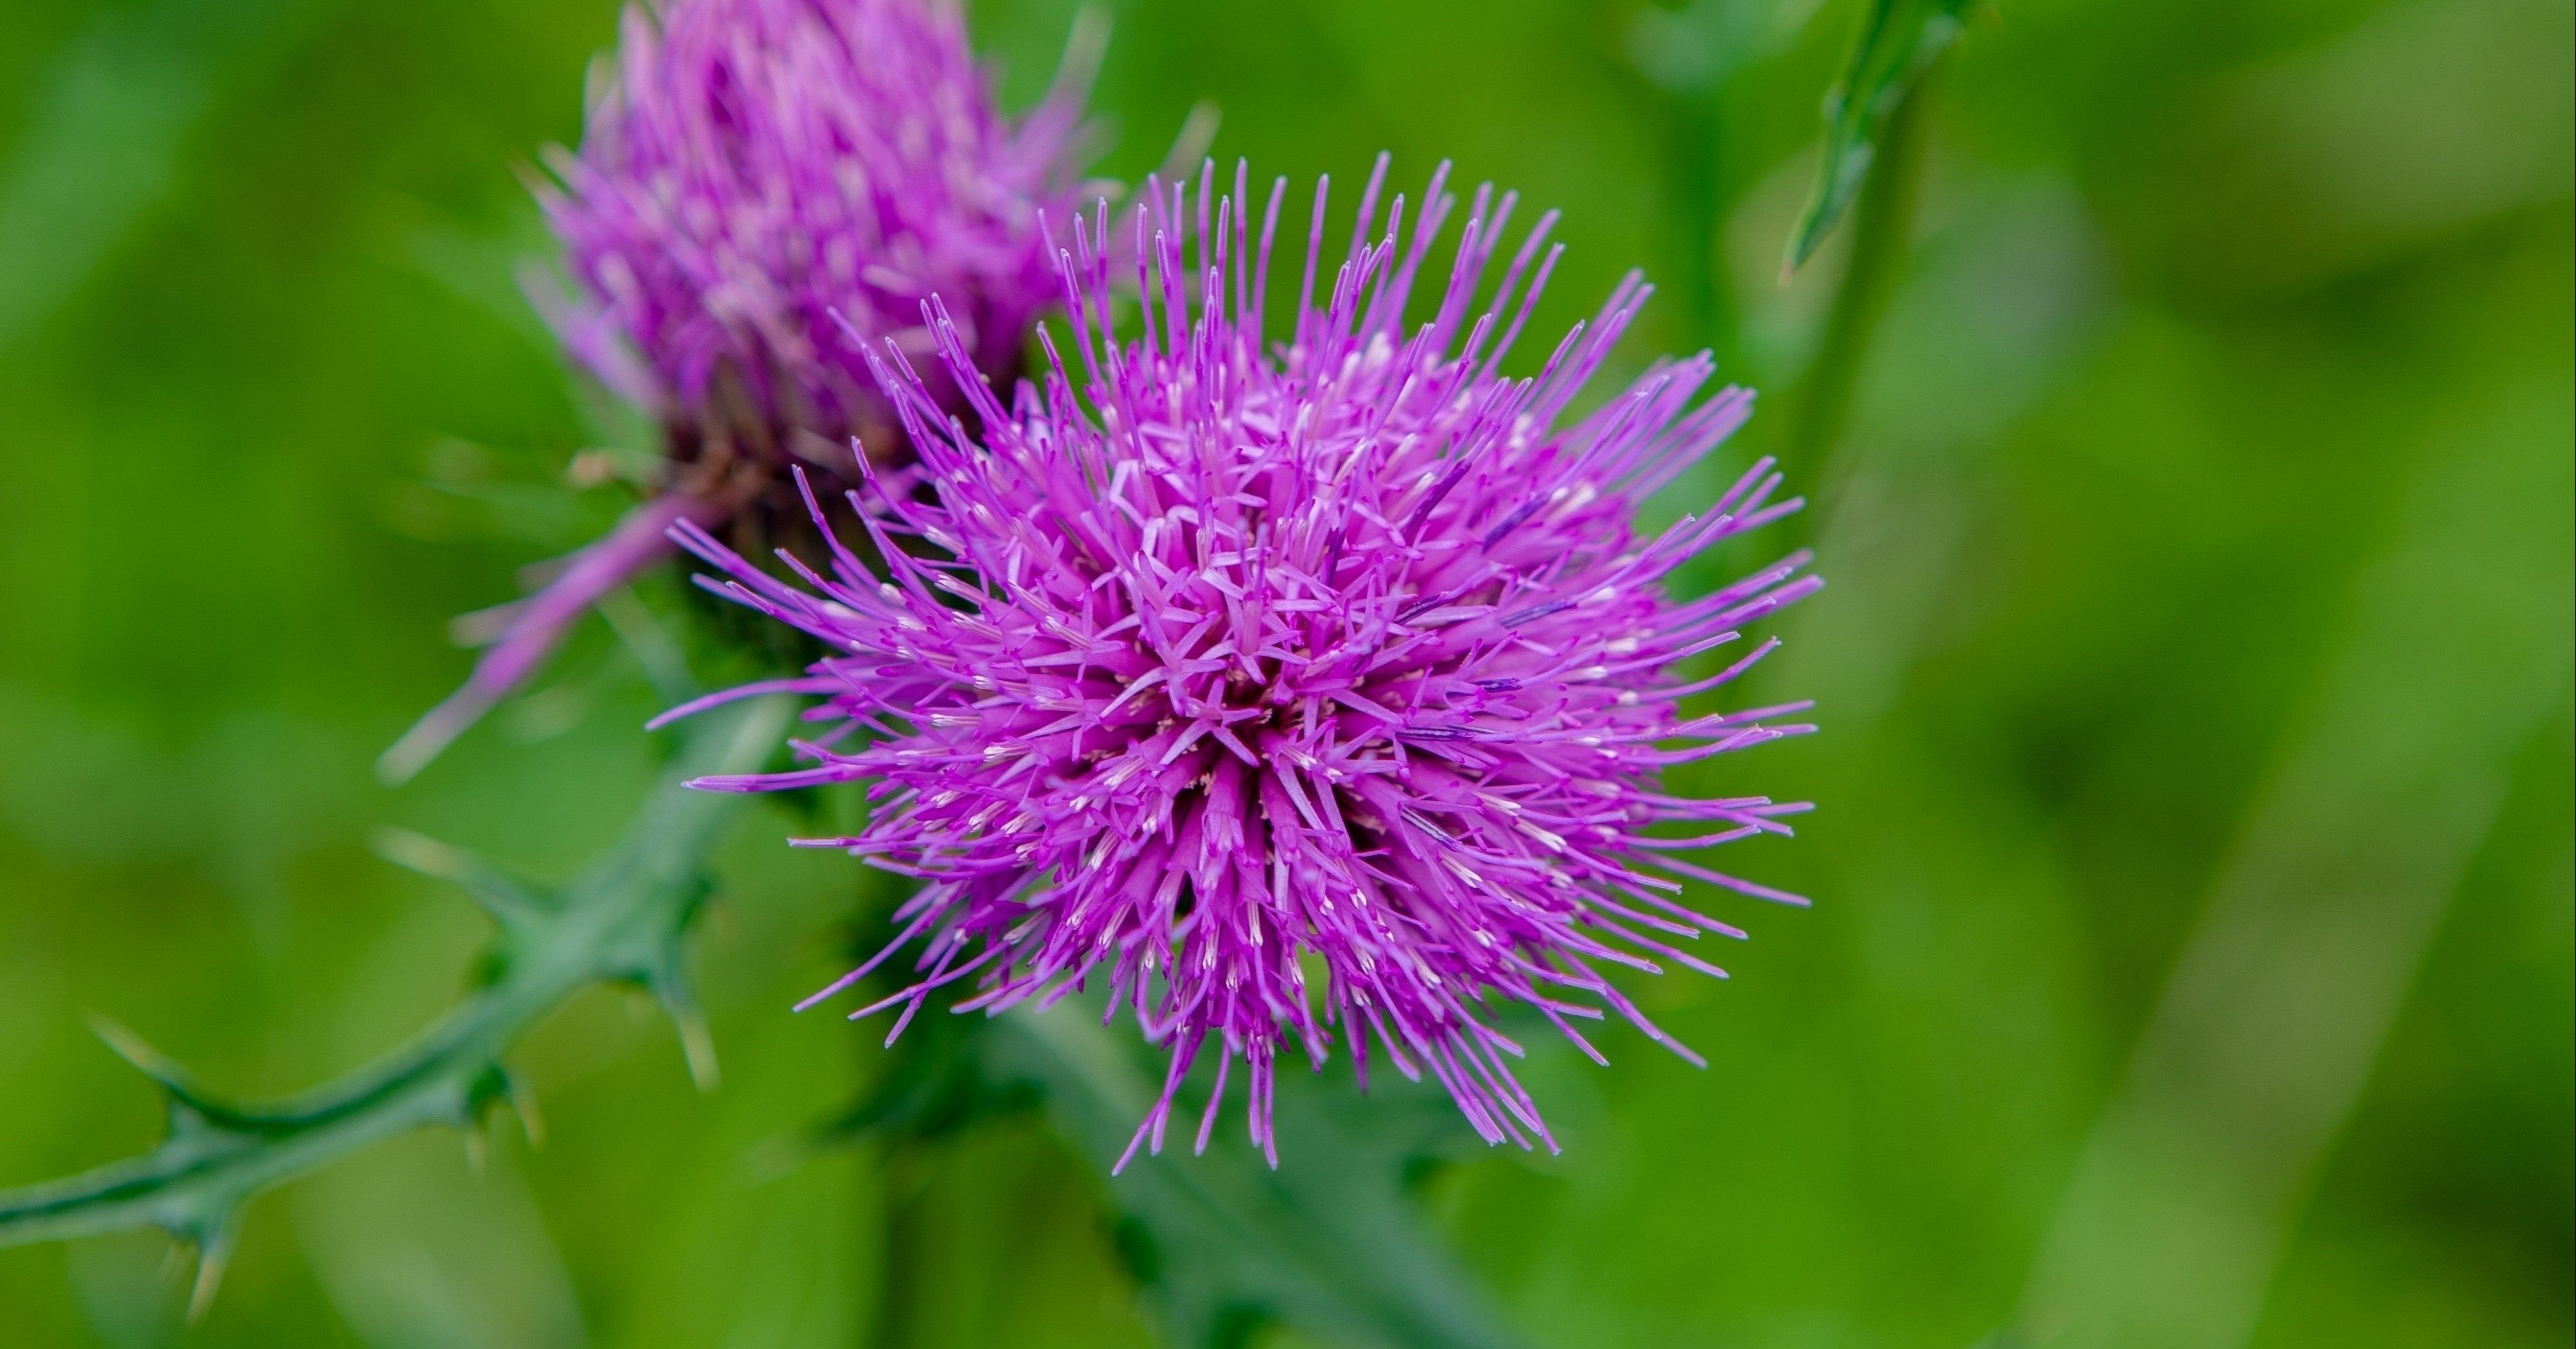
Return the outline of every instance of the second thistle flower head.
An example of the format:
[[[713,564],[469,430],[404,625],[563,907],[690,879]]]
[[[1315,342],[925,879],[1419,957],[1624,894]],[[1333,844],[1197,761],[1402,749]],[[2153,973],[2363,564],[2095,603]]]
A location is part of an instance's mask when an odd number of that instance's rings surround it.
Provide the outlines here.
[[[1070,204],[1085,59],[1080,36],[1054,93],[1023,121],[1004,118],[970,49],[957,0],[674,0],[664,8],[628,10],[613,73],[596,93],[580,155],[556,162],[561,184],[544,202],[586,303],[557,323],[574,354],[620,392],[660,412],[680,441],[722,436],[736,451],[802,449],[836,463],[854,434],[883,456],[897,427],[839,321],[871,340],[893,337],[928,351],[919,316],[926,297],[942,296],[974,368],[1004,380],[1014,374],[1030,322],[1058,288],[1038,214]]]
[[[872,820],[858,836],[820,841],[922,882],[890,951],[925,938],[895,1033],[937,988],[967,985],[957,1011],[1052,1004],[1095,980],[1172,1056],[1162,1095],[1137,1133],[1159,1149],[1179,1083],[1203,1052],[1220,1060],[1197,1142],[1204,1147],[1235,1060],[1248,1067],[1251,1136],[1276,1159],[1269,1118],[1275,1060],[1286,1044],[1320,1067],[1337,1036],[1364,1077],[1371,1054],[1438,1079],[1487,1141],[1549,1141],[1538,1111],[1507,1065],[1521,1050],[1494,1024],[1494,999],[1524,1003],[1592,1053],[1574,1022],[1613,1013],[1671,1044],[1604,974],[1613,967],[1715,969],[1680,948],[1703,933],[1742,935],[1680,902],[1684,877],[1757,897],[1792,899],[1675,854],[1768,832],[1799,807],[1755,796],[1695,801],[1659,789],[1663,768],[1810,729],[1771,721],[1806,706],[1685,711],[1776,646],[1739,647],[1744,626],[1815,589],[1800,554],[1695,600],[1667,593],[1675,569],[1718,542],[1791,511],[1767,462],[1755,464],[1702,513],[1642,536],[1637,505],[1715,448],[1748,414],[1742,390],[1708,395],[1709,357],[1658,365],[1591,413],[1569,410],[1647,296],[1633,276],[1528,379],[1499,373],[1555,260],[1544,219],[1491,280],[1513,202],[1478,190],[1427,319],[1408,328],[1407,307],[1454,203],[1436,175],[1409,235],[1401,196],[1373,238],[1384,161],[1364,196],[1350,250],[1315,301],[1325,196],[1319,185],[1292,337],[1268,346],[1263,311],[1282,189],[1252,231],[1241,172],[1229,199],[1156,186],[1136,227],[1142,332],[1124,341],[1108,320],[1110,267],[1095,226],[1063,257],[1077,349],[1004,406],[977,379],[962,329],[935,318],[940,361],[972,400],[981,435],[949,419],[898,350],[878,358],[932,490],[852,495],[868,539],[793,587],[682,525],[682,542],[725,573],[721,590],[818,638],[832,653],[783,687],[823,697],[803,770],[697,784],[733,791],[869,780]],[[1715,672],[1685,681],[1680,663],[1714,650]]]
[[[662,554],[671,523],[734,524],[746,537],[803,523],[779,472],[797,458],[856,482],[855,457],[902,458],[899,423],[849,335],[931,349],[920,306],[935,293],[948,303],[963,384],[1014,377],[1031,323],[1057,288],[1040,212],[1072,201],[1071,154],[1098,26],[1079,25],[1055,91],[1025,120],[1004,119],[970,50],[957,0],[671,0],[667,7],[628,9],[618,58],[595,95],[581,154],[556,160],[560,186],[539,192],[583,297],[568,305],[544,283],[528,287],[574,356],[617,391],[662,419],[668,452],[660,494],[570,561],[538,595],[514,608],[465,685],[420,720],[379,762],[389,781],[409,777],[533,671],[583,608]],[[936,366],[925,390],[955,408],[959,385]]]

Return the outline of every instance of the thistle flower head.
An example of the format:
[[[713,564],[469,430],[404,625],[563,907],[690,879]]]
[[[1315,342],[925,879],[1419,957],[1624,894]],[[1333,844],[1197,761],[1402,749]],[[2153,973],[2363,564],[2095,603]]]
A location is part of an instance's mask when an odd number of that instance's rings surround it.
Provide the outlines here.
[[[955,379],[1011,378],[1035,315],[1059,287],[1039,214],[1072,201],[1070,159],[1099,27],[1079,24],[1053,93],[1023,121],[1004,119],[969,48],[957,0],[673,0],[666,10],[628,9],[617,62],[597,85],[581,154],[555,158],[560,187],[538,189],[582,296],[570,302],[537,277],[527,288],[574,356],[615,390],[661,417],[668,437],[665,492],[567,561],[540,593],[502,612],[499,635],[462,687],[424,716],[378,762],[388,781],[407,779],[535,670],[586,606],[665,553],[672,523],[735,524],[750,537],[803,523],[777,472],[796,458],[856,480],[853,456],[901,457],[900,429],[850,336],[929,348],[920,306],[938,294],[968,362]],[[959,385],[935,366],[923,389],[954,406]]]
[[[1240,169],[1230,198],[1154,184],[1136,227],[1141,326],[1130,341],[1112,327],[1105,212],[1063,255],[1074,342],[1004,407],[978,380],[966,334],[932,306],[938,360],[970,397],[981,434],[948,417],[896,345],[874,354],[932,490],[852,493],[864,539],[786,585],[684,523],[674,533],[725,576],[708,584],[815,637],[831,651],[800,678],[746,688],[820,695],[800,770],[698,783],[735,791],[866,780],[873,814],[857,836],[817,841],[921,882],[894,943],[817,1000],[918,940],[918,978],[879,1006],[902,1005],[895,1034],[937,989],[959,987],[958,1011],[1052,1004],[1094,981],[1171,1055],[1163,1092],[1136,1135],[1159,1149],[1182,1076],[1207,1052],[1220,1060],[1197,1142],[1205,1146],[1235,1060],[1248,1067],[1250,1134],[1272,1156],[1272,1074],[1285,1044],[1320,1068],[1338,1036],[1364,1081],[1371,1056],[1438,1078],[1487,1141],[1552,1142],[1492,1012],[1498,998],[1526,1004],[1599,1059],[1574,1022],[1611,1013],[1672,1044],[1604,974],[1672,963],[1723,973],[1682,949],[1701,934],[1742,935],[1681,903],[1681,878],[1795,902],[1675,854],[1769,832],[1798,807],[1754,795],[1695,801],[1659,790],[1661,769],[1810,729],[1773,722],[1805,708],[1696,709],[1777,643],[1745,649],[1744,626],[1815,589],[1801,554],[1693,600],[1667,593],[1675,569],[1716,543],[1791,511],[1767,462],[1754,464],[1705,510],[1649,536],[1634,524],[1639,502],[1716,448],[1749,412],[1742,390],[1712,393],[1707,355],[1658,365],[1591,412],[1572,409],[1648,293],[1633,275],[1527,379],[1500,373],[1558,253],[1543,250],[1553,215],[1504,255],[1512,196],[1473,195],[1444,284],[1415,291],[1455,203],[1436,176],[1409,231],[1401,195],[1374,237],[1384,160],[1361,201],[1352,244],[1315,299],[1326,199],[1319,184],[1291,337],[1269,346],[1262,325],[1284,181],[1253,223]]]
[[[881,454],[895,423],[833,316],[837,312],[865,338],[918,342],[921,301],[941,295],[975,368],[1005,378],[1014,370],[1030,321],[1058,287],[1038,223],[1040,209],[1068,205],[1086,59],[1079,37],[1054,94],[1017,123],[997,111],[985,72],[973,61],[957,0],[676,0],[657,14],[630,7],[613,70],[595,95],[580,155],[557,159],[561,190],[545,192],[545,207],[587,301],[557,322],[572,352],[609,383],[687,433],[763,437],[792,450],[798,429],[833,456],[857,434]]]

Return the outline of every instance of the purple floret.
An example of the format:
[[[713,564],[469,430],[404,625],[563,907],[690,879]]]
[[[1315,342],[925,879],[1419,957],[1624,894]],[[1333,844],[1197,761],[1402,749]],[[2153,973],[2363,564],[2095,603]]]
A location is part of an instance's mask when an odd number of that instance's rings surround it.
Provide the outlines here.
[[[539,191],[579,295],[569,301],[542,283],[529,287],[571,353],[613,389],[658,417],[668,440],[664,493],[561,568],[556,581],[518,608],[464,687],[421,720],[381,761],[389,779],[407,777],[526,678],[591,602],[667,552],[666,530],[677,519],[712,528],[779,504],[783,469],[798,459],[855,482],[854,450],[893,463],[907,455],[899,422],[846,332],[929,351],[921,303],[941,296],[976,372],[1012,380],[1034,317],[1061,289],[1039,215],[1070,210],[1077,190],[1072,163],[1092,45],[1078,37],[1053,93],[1025,119],[1003,117],[971,50],[956,0],[679,0],[662,10],[628,9],[613,72],[595,98],[580,153],[555,159],[560,186]],[[945,370],[933,371],[934,398],[959,404]]]
[[[1063,254],[1076,366],[1042,333],[1049,364],[1004,407],[976,378],[966,335],[933,306],[939,364],[968,391],[981,435],[952,420],[896,344],[872,354],[933,490],[852,492],[868,558],[835,543],[828,578],[787,560],[805,586],[784,584],[684,522],[673,533],[726,577],[702,582],[809,634],[831,650],[801,677],[716,696],[783,690],[821,696],[799,770],[695,784],[742,791],[867,781],[872,818],[857,836],[813,841],[922,882],[887,949],[808,1001],[829,997],[918,940],[918,979],[855,1017],[900,1004],[896,1035],[936,989],[972,982],[957,1011],[1050,1006],[1096,980],[1170,1058],[1163,1090],[1130,1144],[1160,1148],[1179,1083],[1212,1041],[1220,1062],[1196,1141],[1204,1148],[1235,1059],[1248,1065],[1250,1135],[1275,1161],[1271,1085],[1280,1045],[1292,1040],[1318,1069],[1339,1034],[1363,1083],[1374,1051],[1411,1077],[1430,1070],[1488,1142],[1553,1143],[1491,1016],[1496,995],[1529,1005],[1598,1061],[1575,1022],[1613,1012],[1694,1062],[1603,975],[1608,967],[1718,969],[1682,949],[1702,933],[1743,934],[1682,904],[1684,878],[1759,898],[1804,902],[1676,855],[1786,828],[1799,806],[1754,796],[1697,801],[1658,790],[1661,769],[1812,729],[1773,721],[1808,705],[1686,712],[1777,646],[1770,639],[1729,660],[1746,625],[1817,589],[1802,552],[1700,599],[1669,597],[1672,572],[1708,547],[1793,511],[1768,460],[1753,464],[1708,509],[1648,538],[1634,532],[1638,504],[1715,449],[1748,415],[1750,394],[1711,383],[1708,355],[1657,365],[1594,412],[1568,411],[1649,293],[1634,275],[1528,379],[1498,372],[1557,257],[1546,216],[1512,254],[1500,252],[1515,198],[1479,188],[1427,322],[1404,311],[1454,201],[1436,174],[1409,236],[1400,195],[1374,238],[1383,159],[1323,303],[1314,303],[1326,196],[1319,183],[1292,337],[1265,346],[1263,307],[1284,179],[1253,232],[1241,169],[1230,198],[1155,184],[1136,228],[1140,332],[1113,331],[1105,212]],[[1686,680],[1678,667],[1706,652],[1712,672]]]

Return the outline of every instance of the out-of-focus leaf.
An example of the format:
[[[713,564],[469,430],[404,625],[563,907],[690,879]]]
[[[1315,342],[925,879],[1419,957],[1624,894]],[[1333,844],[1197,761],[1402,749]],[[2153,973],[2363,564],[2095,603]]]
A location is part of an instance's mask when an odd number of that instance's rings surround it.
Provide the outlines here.
[[[297,1188],[291,1201],[301,1249],[333,1307],[367,1349],[584,1349],[591,1342],[577,1292],[538,1202],[507,1149],[493,1149],[472,1177],[450,1141],[424,1134],[389,1142]]]
[[[1769,52],[1802,27],[1805,15],[1784,15],[1783,8],[1761,0],[1694,0],[1679,10],[1649,6],[1637,12],[1629,27],[1626,46],[1631,61],[1658,87],[1685,97],[1703,97],[1721,87],[1748,62]]]
[[[1119,1176],[1105,1175],[1153,1100],[1153,1081],[1110,1033],[1069,1005],[1051,1014],[1014,1013],[992,1022],[985,1051],[988,1073],[1039,1084],[1051,1123],[1077,1153],[1100,1169],[1110,1202],[1119,1210],[1119,1243],[1176,1349],[1232,1349],[1273,1319],[1344,1349],[1509,1349],[1520,1344],[1485,1297],[1424,1227],[1405,1185],[1407,1172],[1464,1134],[1452,1108],[1433,1092],[1380,1089],[1365,1100],[1341,1083],[1320,1083],[1293,1069],[1280,1074],[1275,1121],[1289,1151],[1275,1171],[1240,1137],[1224,1138],[1196,1157],[1181,1137],[1159,1157],[1140,1153]]]
[[[1957,37],[1975,0],[1873,0],[1840,78],[1827,95],[1824,107],[1826,131],[1816,184],[1791,238],[1786,265],[1792,270],[1811,258],[1857,197],[1868,176],[1888,120],[1928,66]]]
[[[2174,967],[2118,1093],[2100,1116],[2034,1271],[2011,1343],[2069,1349],[2146,1343],[2182,1349],[2238,1349],[2252,1338],[2274,1270],[2330,1144],[2342,1131],[2443,914],[2506,796],[2515,759],[2567,701],[2571,658],[2567,435],[2576,414],[2556,382],[2516,391],[2485,427],[2446,427],[2420,468],[2398,537],[2357,579],[2349,635],[2331,654],[2267,796]],[[2477,690],[2476,697],[2425,698],[2426,689]]]
[[[0,349],[19,340],[80,284],[93,266],[174,181],[180,144],[238,64],[265,58],[292,33],[295,21],[320,11],[319,0],[255,0],[235,5],[180,1],[107,13],[57,62],[26,135],[0,165]]]

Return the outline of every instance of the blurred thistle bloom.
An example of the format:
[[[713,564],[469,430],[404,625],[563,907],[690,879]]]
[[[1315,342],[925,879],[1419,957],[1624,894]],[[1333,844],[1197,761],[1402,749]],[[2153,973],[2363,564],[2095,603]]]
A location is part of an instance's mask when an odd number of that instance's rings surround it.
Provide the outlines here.
[[[580,295],[568,302],[542,282],[528,287],[574,357],[615,392],[652,412],[665,427],[667,460],[659,493],[511,613],[465,686],[421,721],[382,761],[387,777],[406,778],[525,678],[590,602],[666,552],[674,522],[711,526],[770,505],[802,517],[778,473],[793,460],[851,480],[854,454],[901,460],[904,433],[847,332],[929,351],[921,303],[940,296],[969,360],[954,372],[937,369],[925,387],[942,406],[962,407],[954,380],[1015,379],[1031,323],[1060,288],[1038,216],[1072,206],[1083,93],[1099,50],[1099,24],[1080,23],[1052,92],[1017,122],[997,110],[987,73],[974,62],[957,0],[676,0],[664,10],[628,9],[615,66],[594,91],[581,153],[553,158],[560,186],[537,189]]]
[[[1635,532],[1638,504],[1714,449],[1748,414],[1751,395],[1731,387],[1699,400],[1714,370],[1708,354],[1657,365],[1592,413],[1568,412],[1649,293],[1635,274],[1528,379],[1498,373],[1556,259],[1543,218],[1478,305],[1514,203],[1478,189],[1431,319],[1408,332],[1403,313],[1453,202],[1436,174],[1408,238],[1400,195],[1372,241],[1384,160],[1361,201],[1351,249],[1314,303],[1326,194],[1319,183],[1293,337],[1265,348],[1263,307],[1284,179],[1251,236],[1241,170],[1226,201],[1155,184],[1136,227],[1142,329],[1131,343],[1112,330],[1105,210],[1063,256],[1081,383],[1042,331],[1048,366],[1005,407],[977,381],[969,335],[932,305],[938,361],[981,421],[973,438],[892,341],[869,354],[917,451],[927,489],[853,492],[875,567],[835,543],[828,577],[786,559],[809,589],[783,583],[683,520],[674,534],[727,578],[701,582],[811,635],[833,651],[799,677],[733,690],[670,712],[764,691],[822,695],[801,770],[695,783],[744,792],[869,780],[873,818],[858,836],[814,841],[923,882],[889,947],[805,1004],[844,989],[898,949],[926,936],[916,981],[857,1016],[902,1003],[895,1035],[939,987],[976,981],[956,1011],[1056,1004],[1105,970],[1111,1017],[1124,1007],[1171,1057],[1162,1092],[1130,1144],[1160,1148],[1177,1088],[1213,1035],[1220,1061],[1197,1141],[1204,1148],[1234,1059],[1248,1064],[1250,1134],[1276,1164],[1271,1112],[1275,1057],[1291,1038],[1319,1070],[1339,1026],[1365,1087],[1371,1035],[1400,1072],[1432,1072],[1488,1142],[1554,1143],[1506,1059],[1522,1052],[1489,1019],[1494,994],[1528,1004],[1599,1061],[1572,1021],[1613,1011],[1691,1060],[1602,974],[1670,960],[1722,976],[1677,943],[1738,930],[1679,903],[1684,877],[1760,898],[1804,902],[1674,855],[1768,832],[1803,807],[1754,796],[1695,801],[1658,790],[1659,770],[1812,729],[1771,722],[1808,705],[1685,713],[1777,646],[1775,639],[1687,682],[1678,664],[1739,642],[1741,627],[1817,589],[1803,552],[1695,601],[1667,596],[1674,571],[1715,544],[1792,511],[1767,460],[1752,466],[1706,510],[1648,538]]]

